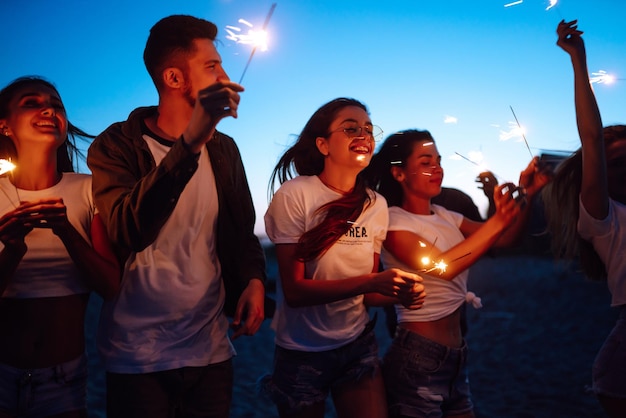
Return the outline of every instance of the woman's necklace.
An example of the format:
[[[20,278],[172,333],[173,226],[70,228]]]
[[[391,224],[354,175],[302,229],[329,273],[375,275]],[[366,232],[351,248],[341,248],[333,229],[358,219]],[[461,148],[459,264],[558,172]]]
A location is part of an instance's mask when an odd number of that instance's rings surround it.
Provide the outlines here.
[[[318,175],[318,177],[323,184],[330,189],[334,191],[343,195],[345,195],[349,194],[352,190],[346,191],[333,186],[322,179],[322,177]]]
[[[1,189],[2,191],[14,208],[18,209],[17,208],[21,202],[18,189],[15,183],[15,180],[12,173],[9,174],[10,178],[9,184],[10,183],[14,186],[16,197],[17,195],[17,205],[5,190],[3,187],[0,187],[0,191]]]

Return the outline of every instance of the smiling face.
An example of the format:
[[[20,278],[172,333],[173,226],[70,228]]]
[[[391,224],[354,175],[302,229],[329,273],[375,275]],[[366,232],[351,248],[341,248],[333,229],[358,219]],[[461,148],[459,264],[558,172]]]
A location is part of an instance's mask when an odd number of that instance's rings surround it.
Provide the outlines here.
[[[372,157],[375,145],[374,138],[370,135],[372,132],[372,123],[369,116],[365,110],[356,106],[348,106],[338,111],[335,118],[329,127],[328,134],[326,137],[317,137],[316,142],[318,149],[325,157],[325,168],[331,165],[348,169],[359,171],[366,167],[369,163]]]
[[[396,180],[401,184],[405,195],[409,194],[413,196],[428,199],[437,196],[441,191],[441,186],[443,178],[443,170],[441,166],[441,157],[434,142],[430,141],[419,141],[414,143],[412,152],[405,162],[403,166],[396,166],[392,167],[392,174]]]
[[[55,89],[44,84],[33,81],[22,86],[15,91],[7,106],[8,112],[5,118],[0,119],[0,131],[11,139],[19,153],[20,149],[30,144],[48,144],[56,148],[62,144],[67,137],[68,123],[64,106],[58,93]]]

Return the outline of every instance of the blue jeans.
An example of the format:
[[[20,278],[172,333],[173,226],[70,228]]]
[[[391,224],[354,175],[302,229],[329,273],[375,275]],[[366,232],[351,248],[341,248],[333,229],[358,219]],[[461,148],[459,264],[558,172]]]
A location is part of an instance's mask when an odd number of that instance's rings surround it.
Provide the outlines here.
[[[626,306],[622,306],[617,322],[598,353],[594,362],[592,371],[593,381],[593,393],[610,397],[626,399]]]
[[[263,377],[261,381],[262,391],[268,394],[281,410],[285,412],[296,413],[299,409],[325,401],[330,391],[340,389],[342,385],[357,381],[365,376],[372,376],[380,370],[378,354],[378,346],[373,328],[376,321],[371,321],[360,336],[356,340],[336,349],[319,352],[310,352],[284,349],[279,346],[275,346],[274,370],[272,375]]]
[[[35,369],[19,369],[0,363],[0,411],[5,411],[12,415],[19,416],[39,417],[59,414],[65,412],[86,410],[87,362],[86,356],[81,356],[71,361],[50,367]]]
[[[227,361],[202,367],[190,367],[143,374],[129,374],[107,373],[107,417],[112,418],[210,418],[229,418],[234,378],[232,360]]]
[[[466,366],[467,350],[465,342],[461,348],[451,348],[437,343],[398,326],[391,345],[383,360],[382,367],[385,383],[390,417],[399,416],[424,417],[433,418],[448,415],[466,414],[474,408],[471,400]]]

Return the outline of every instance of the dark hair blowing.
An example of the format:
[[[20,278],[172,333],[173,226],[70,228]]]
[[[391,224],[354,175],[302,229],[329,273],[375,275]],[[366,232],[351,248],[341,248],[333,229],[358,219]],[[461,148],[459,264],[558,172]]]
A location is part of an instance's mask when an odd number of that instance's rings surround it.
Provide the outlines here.
[[[316,142],[317,137],[328,137],[330,127],[341,109],[352,106],[358,107],[368,112],[367,107],[362,103],[352,98],[337,98],[321,106],[310,118],[294,144],[285,152],[279,160],[271,175],[269,185],[269,193],[271,198],[277,180],[281,184],[297,175],[311,176],[320,174],[324,168],[324,157],[317,147]],[[305,233],[300,237],[296,253],[297,260],[306,261],[312,260],[322,255],[344,234],[348,231],[351,225],[371,203],[371,196],[360,173],[352,192],[326,204],[319,208],[317,212],[324,212],[325,216],[322,222]]]
[[[73,165],[79,159],[85,160],[85,155],[76,147],[76,138],[91,139],[95,137],[87,133],[73,125],[68,121],[68,133],[66,138],[62,144],[57,150],[57,170],[60,172],[73,172],[79,169]],[[52,89],[61,97],[56,87],[50,82],[39,76],[25,76],[16,79],[9,84],[0,91],[0,119],[6,118],[11,114],[10,103],[16,93],[25,86],[34,85],[44,86]],[[5,157],[9,157],[17,161],[18,157],[16,149],[11,139],[3,135],[0,135],[0,156]]]
[[[578,234],[577,227],[579,216],[579,198],[582,182],[582,150],[580,147],[572,156],[562,162],[556,169],[554,179],[542,189],[542,194],[547,222],[547,229],[552,238],[551,245],[553,253],[557,258],[572,259],[579,256],[582,270],[587,277],[594,280],[605,280],[607,276],[606,268],[590,242],[585,240]],[[605,147],[618,140],[626,139],[626,125],[613,125],[604,127],[603,132]]]
[[[363,172],[369,187],[378,192],[385,197],[389,206],[401,206],[403,201],[403,191],[401,185],[394,178],[391,172],[391,167],[394,166],[404,167],[408,158],[413,152],[415,144],[421,142],[435,142],[430,132],[426,130],[419,130],[413,129],[411,130],[399,131],[387,137],[378,151],[372,159],[369,165]]]
[[[161,75],[163,70],[168,67],[175,66],[187,72],[187,67],[185,58],[192,54],[196,51],[194,40],[199,39],[208,39],[214,42],[218,33],[216,25],[206,20],[187,15],[172,15],[159,20],[151,29],[144,51],[143,57],[146,68],[158,90],[162,88],[163,82]]]

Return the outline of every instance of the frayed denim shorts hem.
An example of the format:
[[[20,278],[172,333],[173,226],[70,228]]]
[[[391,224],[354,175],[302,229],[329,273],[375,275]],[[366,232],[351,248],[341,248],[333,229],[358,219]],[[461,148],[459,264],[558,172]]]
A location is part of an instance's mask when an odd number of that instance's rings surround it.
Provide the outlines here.
[[[465,342],[461,348],[453,348],[442,345],[404,328],[398,327],[390,348],[383,358],[382,367],[387,393],[389,416],[434,417],[465,414],[473,410],[466,365],[467,359],[467,348]]]
[[[343,385],[358,381],[362,378],[367,376],[371,377],[380,372],[380,364],[378,354],[378,347],[374,331],[374,322],[372,321],[366,327],[362,334],[355,340],[341,347],[331,350],[319,352],[309,352],[285,349],[279,346],[275,347],[274,369],[273,374],[262,377],[259,382],[259,390],[273,401],[282,410],[296,412],[303,407],[310,406],[325,401],[330,391],[338,389]]]

